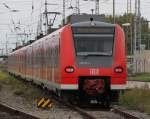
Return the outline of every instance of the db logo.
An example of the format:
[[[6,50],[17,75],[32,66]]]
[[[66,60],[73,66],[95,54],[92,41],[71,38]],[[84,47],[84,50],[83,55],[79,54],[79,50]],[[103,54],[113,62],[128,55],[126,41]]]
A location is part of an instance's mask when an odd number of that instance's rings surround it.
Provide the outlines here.
[[[99,69],[90,69],[90,75],[99,75]]]

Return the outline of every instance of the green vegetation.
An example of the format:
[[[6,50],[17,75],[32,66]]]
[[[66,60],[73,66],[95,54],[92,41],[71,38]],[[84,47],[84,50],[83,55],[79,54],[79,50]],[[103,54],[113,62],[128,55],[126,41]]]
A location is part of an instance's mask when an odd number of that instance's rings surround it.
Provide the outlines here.
[[[128,76],[128,80],[139,81],[149,81],[150,83],[150,73],[137,73],[139,74],[135,74],[129,77]]]
[[[40,98],[44,96],[45,95],[42,91],[37,88],[33,88],[33,86],[31,84],[21,80],[17,80],[17,79],[11,76],[5,72],[1,72],[0,70],[0,91],[1,91],[3,87],[10,88],[10,89],[13,93],[15,95],[24,97],[25,99],[31,101],[32,99],[32,101],[38,98]]]
[[[0,92],[2,88],[2,87],[1,83],[0,86]]]
[[[134,38],[134,33],[133,35],[134,27],[134,14],[128,14],[124,13],[126,14],[116,16],[115,19],[116,23],[120,25],[124,30],[127,37],[127,54],[130,54],[131,48],[131,37]],[[147,20],[148,21],[146,18],[142,17],[141,17],[141,29],[142,37],[141,35],[142,39],[141,37],[142,41],[141,42],[146,45],[146,49],[147,49],[149,48],[148,39],[150,39],[150,36],[148,35],[150,31],[149,26],[148,28],[148,24]],[[107,17],[106,15],[106,20],[111,23],[113,23],[113,17],[112,15],[108,15]],[[126,23],[131,23],[132,29],[131,31],[130,27],[124,27],[121,25]]]
[[[6,69],[6,64],[0,63],[0,69]]]
[[[5,67],[5,65],[1,63],[0,64],[0,68]]]
[[[142,88],[144,89],[140,89],[136,88],[125,92],[126,93],[120,96],[120,104],[121,106],[125,106],[126,108],[136,110],[150,114],[150,90],[145,87]]]

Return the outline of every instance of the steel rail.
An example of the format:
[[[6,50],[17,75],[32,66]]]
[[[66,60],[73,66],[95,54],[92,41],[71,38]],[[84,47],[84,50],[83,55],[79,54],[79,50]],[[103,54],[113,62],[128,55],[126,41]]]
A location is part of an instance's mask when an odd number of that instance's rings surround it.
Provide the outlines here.
[[[0,111],[8,112],[9,113],[13,115],[17,115],[23,117],[22,119],[41,119],[39,118],[34,116],[28,113],[26,113],[22,111],[15,109],[15,108],[1,102],[0,103]]]
[[[112,112],[116,113],[117,114],[118,114],[126,119],[141,119],[141,118],[134,115],[128,112],[121,110],[123,109],[112,107]]]
[[[82,116],[84,117],[82,118],[89,119],[95,119],[97,118],[93,116],[88,113],[84,110],[75,105],[73,105],[69,103],[62,99],[61,99],[58,97],[54,95],[52,98],[53,98],[60,103],[68,107],[73,110],[74,110],[80,114]]]
[[[83,109],[82,109],[79,107],[75,105],[71,105],[73,104],[67,102],[54,94],[55,95],[51,94],[49,96],[61,104],[62,104],[68,107],[73,110],[77,111],[82,117],[83,115],[83,118],[88,119],[97,119],[97,118],[87,112]],[[122,109],[115,107],[112,106],[110,110],[114,113],[119,115],[126,119],[141,119],[141,118],[136,116],[132,114],[122,110]],[[41,118],[34,117],[32,118],[28,118],[31,119],[39,119]],[[24,115],[26,115],[30,117],[32,115],[26,114]],[[18,111],[14,109],[15,113],[17,111],[18,113]],[[49,94],[49,91],[47,90],[44,91],[48,91]],[[21,112],[23,114],[25,113]],[[44,90],[43,88],[42,90]],[[1,108],[1,104],[0,106]]]

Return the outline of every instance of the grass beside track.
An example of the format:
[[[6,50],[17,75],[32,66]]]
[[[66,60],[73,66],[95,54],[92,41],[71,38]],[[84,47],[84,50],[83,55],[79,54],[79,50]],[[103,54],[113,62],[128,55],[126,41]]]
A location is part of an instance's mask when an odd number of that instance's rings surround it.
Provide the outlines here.
[[[5,87],[10,88],[10,89],[13,93],[15,95],[24,97],[26,100],[31,101],[35,100],[36,99],[44,96],[45,95],[41,90],[37,88],[32,86],[31,84],[15,78],[14,77],[9,75],[8,73],[0,71],[0,92],[4,86]]]
[[[131,90],[126,91],[123,95],[120,96],[120,102],[119,100],[120,105],[126,107],[126,108],[136,110],[150,114],[150,89],[146,88],[148,87],[144,87],[141,89],[136,88]]]
[[[137,81],[145,81],[150,82],[150,73],[137,73],[139,74],[135,74],[129,77],[128,78],[129,82],[130,80]]]
[[[33,100],[38,99],[42,97],[45,97],[46,95],[43,91],[38,88],[34,87],[29,83],[27,83],[21,80],[17,79],[5,72],[0,71],[0,92],[4,87],[6,88],[10,88],[10,89],[14,95],[18,96],[22,96],[23,97],[27,100],[33,102]],[[139,89],[137,88],[130,90],[126,91],[123,96],[121,94],[119,102],[121,106],[124,106],[128,108],[129,109],[139,110],[139,111],[148,113],[149,115],[150,113],[150,89],[147,89],[147,87],[143,87],[143,89]]]
[[[0,63],[0,68],[6,67],[4,64]]]

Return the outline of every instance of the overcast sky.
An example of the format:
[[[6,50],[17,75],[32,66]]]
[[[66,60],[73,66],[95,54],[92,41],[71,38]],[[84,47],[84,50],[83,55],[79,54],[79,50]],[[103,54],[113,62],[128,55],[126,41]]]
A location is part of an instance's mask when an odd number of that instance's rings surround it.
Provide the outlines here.
[[[32,33],[31,39],[35,35],[38,21],[40,13],[44,11],[44,1],[46,0],[0,0],[0,49],[7,47],[5,46],[6,40],[6,36],[8,40],[8,49],[14,48],[15,46],[16,45],[12,43],[16,43],[14,42],[24,40],[29,40],[30,38],[31,37],[25,38],[27,37],[16,37],[15,33],[25,33],[23,32],[30,33],[28,32]],[[100,0],[100,14],[112,14],[112,1],[114,0]],[[141,0],[141,12],[142,16],[146,18],[150,21],[150,0]],[[95,8],[94,4],[95,6],[94,2],[86,2],[82,0],[80,0],[80,7],[81,13],[91,13],[91,9],[93,9]],[[48,11],[62,12],[62,1],[64,0],[47,0],[49,4],[50,3],[57,4],[59,5],[48,5]],[[122,14],[126,12],[127,4],[127,0],[115,0],[116,2],[116,14],[118,15]],[[71,10],[67,9],[70,5],[75,6],[75,0],[66,0],[66,12],[66,16],[73,13],[73,10]],[[56,17],[55,26],[61,24],[61,16]],[[132,0],[132,12],[134,12],[134,1],[136,0]],[[14,27],[18,27],[21,29],[17,29],[17,31],[14,30]],[[13,12],[10,10],[18,10],[18,12]],[[34,7],[33,11],[32,9],[32,4]],[[55,16],[51,16],[52,19]],[[18,25],[19,22],[22,25]],[[1,50],[0,50],[0,54],[1,54]]]

